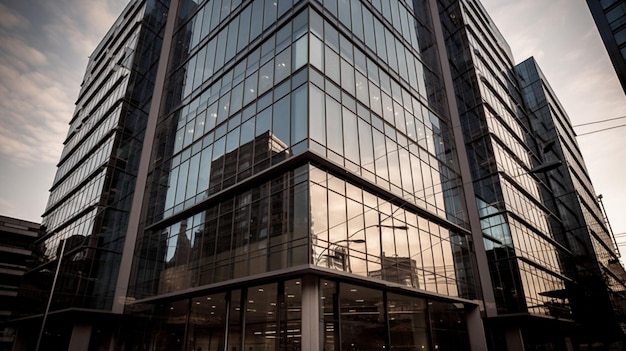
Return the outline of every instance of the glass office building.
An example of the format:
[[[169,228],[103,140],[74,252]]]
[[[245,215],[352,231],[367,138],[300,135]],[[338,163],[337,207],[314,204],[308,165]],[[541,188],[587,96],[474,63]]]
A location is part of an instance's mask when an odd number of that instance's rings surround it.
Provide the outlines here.
[[[253,1],[182,1],[176,16],[162,108],[158,116],[146,182],[146,192],[130,288],[133,316],[159,316],[159,323],[146,323],[144,333],[127,336],[122,345],[141,343],[175,349],[273,350],[278,349],[470,349],[467,316],[476,315],[479,290],[473,279],[473,260],[468,244],[468,224],[457,160],[432,30],[432,20],[428,2],[292,1],[257,0]]]
[[[91,57],[45,217],[46,235],[40,239],[41,265],[29,275],[29,287],[53,292],[34,305],[33,316],[23,318],[18,338],[24,349],[34,349],[34,339],[46,350],[383,350],[516,350],[525,345],[566,345],[566,326],[574,321],[566,288],[570,279],[560,260],[565,247],[558,242],[534,167],[545,165],[536,154],[537,145],[505,42],[476,1],[395,0],[182,0],[177,1],[133,0]],[[559,327],[552,335],[528,333],[547,327]]]
[[[532,114],[532,127],[544,162],[548,164],[559,164],[558,168],[540,173],[544,185],[545,203],[556,216],[551,217],[551,225],[554,229],[557,241],[567,248],[571,254],[563,257],[563,267],[576,283],[567,284],[572,307],[582,326],[581,344],[591,345],[595,341],[607,346],[623,338],[626,329],[624,309],[626,305],[626,273],[619,261],[619,252],[609,224],[602,209],[601,196],[596,196],[577,142],[570,120],[534,59],[530,58],[515,67],[516,72],[520,75],[520,86],[526,103]]]
[[[623,269],[617,260],[616,247],[593,190],[569,120],[533,59],[516,66],[509,47],[480,3],[475,0],[450,1],[441,0],[439,9],[467,154],[488,266],[479,267],[480,272],[489,271],[490,281],[483,283],[485,302],[485,324],[492,349],[583,349],[619,347],[624,337],[622,326],[624,277]],[[489,298],[493,298],[495,309],[489,309]]]
[[[546,347],[550,344],[563,349],[568,344],[573,318],[568,294],[563,293],[570,279],[559,260],[570,252],[557,240],[555,230],[549,225],[553,214],[544,202],[541,186],[537,176],[547,165],[536,151],[537,140],[531,122],[531,118],[522,98],[510,48],[480,3],[474,0],[452,1],[442,0],[439,7],[451,71],[467,154],[490,276],[490,281],[482,287],[491,291],[495,308],[486,310],[486,321],[495,349],[506,349],[513,342],[531,349]]]
[[[35,244],[36,267],[24,276],[21,293],[32,310],[21,321],[15,348],[20,349],[62,350],[84,344],[85,340],[71,335],[93,334],[92,342],[108,339],[114,334],[113,322],[124,307],[125,283],[129,270],[123,260],[123,250],[130,246],[126,236],[137,174],[160,54],[168,4],[152,1],[131,1],[91,55],[88,63],[64,145],[42,222],[43,234]]]
[[[316,349],[475,349],[485,342],[479,311],[481,291],[477,282],[465,199],[434,29],[436,3],[427,1],[180,1],[170,4],[153,1],[133,1],[92,56],[45,217],[47,235],[40,240],[45,260],[40,270],[30,273],[33,280],[45,273],[53,284],[52,303],[45,311],[42,344],[45,349],[113,347],[117,349],[183,350]],[[140,83],[132,80],[138,68],[149,83],[144,94]],[[58,262],[58,275],[50,278]]]

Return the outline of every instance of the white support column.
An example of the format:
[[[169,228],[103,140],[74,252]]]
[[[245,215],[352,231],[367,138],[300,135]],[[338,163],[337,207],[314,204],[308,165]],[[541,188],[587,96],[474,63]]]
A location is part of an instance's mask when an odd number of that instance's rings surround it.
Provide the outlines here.
[[[523,342],[522,330],[518,327],[510,327],[505,330],[505,334],[507,349],[507,351],[523,351],[525,350]]]
[[[450,114],[454,136],[455,147],[457,151],[459,166],[463,182],[463,188],[468,215],[477,268],[476,274],[482,288],[482,298],[484,305],[484,313],[486,317],[493,317],[497,315],[497,309],[491,281],[488,261],[482,236],[482,232],[479,215],[476,203],[468,157],[462,132],[462,124],[459,115],[451,71],[448,64],[449,60],[439,14],[436,0],[428,0],[433,20],[433,28],[434,34],[438,48],[438,52],[442,63],[441,68]]]
[[[302,327],[301,331],[302,339],[302,350],[316,351],[320,349],[320,328],[319,287],[317,277],[313,276],[305,276],[302,280]]]
[[[472,351],[487,351],[487,344],[486,340],[484,327],[481,315],[480,309],[477,305],[476,307],[466,311],[466,323],[467,323],[470,346]]]
[[[69,346],[67,351],[87,351],[88,349],[92,331],[93,328],[91,324],[87,323],[76,323],[73,327]]]
[[[174,29],[175,20],[180,1],[171,1],[168,14],[157,72],[144,139],[132,203],[129,216],[125,243],[123,248],[118,277],[112,309],[112,313],[123,314],[126,304],[134,255],[135,246],[139,235],[141,214],[149,168],[153,142],[155,138],[157,122],[165,83],[168,60]]]

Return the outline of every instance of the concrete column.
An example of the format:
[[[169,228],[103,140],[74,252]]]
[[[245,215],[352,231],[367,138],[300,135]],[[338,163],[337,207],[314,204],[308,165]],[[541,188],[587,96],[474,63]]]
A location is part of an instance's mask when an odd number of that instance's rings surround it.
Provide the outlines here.
[[[155,138],[157,122],[164,88],[169,54],[172,43],[176,15],[180,0],[176,1],[171,1],[165,29],[152,99],[146,128],[134,193],[130,211],[125,243],[123,250],[115,293],[115,298],[112,308],[113,313],[123,314],[125,308],[136,242],[139,235],[141,214],[150,162],[152,147]]]
[[[509,327],[505,329],[505,334],[507,349],[507,351],[523,351],[525,350],[523,342],[522,330],[518,327]]]
[[[321,336],[320,331],[320,323],[319,292],[318,279],[314,276],[305,276],[302,280],[302,350],[320,350],[320,340]]]
[[[466,321],[468,329],[468,332],[471,349],[473,351],[487,351],[487,344],[485,334],[484,326],[482,320],[480,308],[477,306],[469,310],[466,310]]]
[[[462,132],[462,125],[458,110],[452,75],[448,64],[449,60],[439,14],[436,0],[428,0],[433,20],[433,29],[441,62],[442,77],[444,82],[454,137],[455,147],[457,151],[459,166],[463,182],[463,190],[465,194],[465,201],[471,230],[472,244],[473,244],[477,268],[475,272],[482,288],[482,297],[484,305],[484,312],[486,317],[492,317],[497,315],[497,309],[491,281],[490,273],[486,251],[483,240],[479,214],[476,203],[468,157]]]
[[[92,324],[79,323],[81,324],[76,323],[78,324],[74,324],[71,337],[69,346],[67,351],[87,351],[88,349],[92,331]]]

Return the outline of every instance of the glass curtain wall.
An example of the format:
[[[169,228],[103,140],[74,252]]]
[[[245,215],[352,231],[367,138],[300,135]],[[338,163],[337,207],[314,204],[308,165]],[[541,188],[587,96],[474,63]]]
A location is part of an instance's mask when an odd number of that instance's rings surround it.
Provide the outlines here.
[[[50,310],[72,307],[109,310],[114,300],[119,264],[127,230],[128,216],[135,187],[135,180],[155,78],[165,21],[161,15],[169,6],[169,1],[150,0],[131,2],[90,57],[57,170],[43,220],[44,234],[35,244],[39,266],[24,277],[25,285],[34,290],[49,292],[54,279],[56,283]],[[32,305],[44,311],[46,294],[39,293]],[[60,260],[59,275],[54,278],[55,266]]]
[[[303,314],[303,304],[312,302],[320,311],[319,337],[321,342],[320,349],[341,351],[360,350],[470,350],[465,312],[462,304],[390,292],[371,287],[325,279],[311,281],[295,278],[187,298],[165,303],[152,307],[158,317],[153,326],[134,338],[150,350],[174,350],[201,351],[224,350],[305,350],[307,345],[302,345],[302,329],[307,316]],[[303,289],[318,289],[319,301],[303,301]],[[302,286],[302,281],[306,281],[312,286]]]
[[[513,60],[508,45],[477,0],[439,0],[439,9],[460,114],[483,236],[490,267],[493,289],[499,313],[526,313],[569,318],[569,302],[559,291],[563,290],[568,279],[563,273],[558,256],[568,252],[557,241],[549,224],[550,212],[543,204],[538,181],[529,171],[540,161],[533,153],[535,142],[519,93],[517,79],[513,72]],[[551,307],[555,304],[564,307],[558,311]]]
[[[464,237],[467,224],[455,154],[446,116],[433,95],[439,83],[419,54],[416,26],[425,32],[426,25],[414,16],[426,6],[397,2],[389,9],[376,2],[342,2],[340,12],[334,15],[332,2],[322,4],[326,10],[292,3],[286,8],[261,0],[244,2],[231,2],[227,9],[209,1],[181,10],[170,71],[165,114],[159,119],[150,175],[144,234],[140,239],[134,289],[138,298],[309,263],[331,266],[327,257],[339,254],[331,245],[366,227],[367,248],[356,248],[344,256],[353,257],[332,267],[371,277],[385,277],[415,287],[457,296],[475,297],[468,243]],[[407,220],[403,210],[394,221],[392,204],[372,195],[345,202],[346,190],[331,191],[318,202],[318,187],[306,184],[310,180],[325,188],[340,181],[314,180],[297,156],[303,153],[355,173],[357,177],[375,185],[388,197],[400,197],[395,203],[415,208]],[[381,225],[408,226],[409,230],[383,231],[393,240],[375,240],[374,220],[378,212],[386,221]],[[367,39],[361,17],[372,21],[372,34],[388,41],[385,45]],[[351,13],[352,22],[341,21],[344,9]],[[319,217],[317,211],[326,210],[326,204],[338,207]],[[354,27],[363,37],[345,31],[342,26]],[[417,206],[425,211],[425,218],[416,218]],[[317,248],[309,255],[310,236]],[[382,17],[388,10],[395,14],[387,20]],[[225,42],[234,49],[220,49]],[[256,33],[261,29],[265,31],[261,38]],[[386,65],[380,59],[394,61]]]
[[[450,296],[474,298],[479,290],[474,281],[471,254],[465,231],[446,222],[398,206],[315,166],[303,166],[220,202],[194,215],[182,219],[162,229],[156,228],[148,232],[140,248],[139,256],[151,265],[141,266],[137,273],[141,283],[136,286],[138,298],[174,292],[237,278],[242,278],[306,264],[347,272],[360,276],[387,280],[410,287]]]
[[[554,212],[559,213],[559,218],[552,221],[551,225],[558,234],[557,240],[571,251],[572,255],[564,258],[563,263],[569,273],[577,283],[568,285],[567,293],[572,303],[573,314],[582,321],[594,321],[590,324],[584,324],[583,328],[587,336],[578,336],[587,342],[603,335],[614,334],[617,339],[624,332],[615,326],[624,323],[623,308],[625,287],[623,279],[624,273],[623,267],[617,263],[619,254],[598,202],[581,153],[571,123],[535,60],[531,58],[514,67],[523,78],[522,91],[525,100],[536,118],[533,128],[539,140],[538,147],[543,150],[543,159],[547,162],[561,161],[562,166],[541,175],[546,187],[544,192],[549,200],[548,205]],[[558,309],[560,305],[554,304],[553,309]],[[598,316],[616,316],[610,318]]]
[[[384,279],[412,292],[474,299],[481,294],[474,281],[467,220],[455,151],[437,68],[421,52],[421,47],[433,47],[427,23],[416,15],[427,11],[425,3],[398,1],[387,6],[379,1],[321,2],[255,0],[183,2],[177,19],[172,56],[167,75],[165,100],[158,122],[150,169],[143,232],[139,237],[131,290],[135,299],[174,299],[158,308],[162,326],[150,333],[151,345],[174,343],[174,348],[225,348],[231,350],[275,350],[300,349],[302,321],[300,279],[273,281],[267,273],[285,274],[298,268],[329,275],[352,274],[364,280]],[[333,282],[339,293],[330,306],[338,333],[353,324],[379,327],[374,341],[365,347],[419,345],[435,350],[445,342],[432,319],[437,311],[427,299],[398,295],[391,301],[383,290]],[[353,350],[359,335],[348,335],[334,337],[335,350]],[[453,318],[459,336],[468,328],[453,312],[455,306],[446,302],[444,319]],[[394,322],[393,340],[389,335],[389,311],[395,319],[416,321],[410,330]],[[350,289],[362,292],[355,300],[367,301],[365,309],[354,315]],[[220,291],[214,295],[195,296],[199,289]],[[211,307],[218,300],[224,309]],[[417,31],[421,31],[424,39],[419,43]],[[231,281],[239,286],[224,287]],[[262,278],[263,284],[250,282]],[[401,316],[406,309],[411,316]]]

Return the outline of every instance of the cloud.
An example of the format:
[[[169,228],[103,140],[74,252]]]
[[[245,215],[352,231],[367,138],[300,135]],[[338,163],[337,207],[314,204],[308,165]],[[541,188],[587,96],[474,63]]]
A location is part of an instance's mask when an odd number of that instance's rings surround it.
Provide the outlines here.
[[[23,61],[31,65],[45,65],[48,61],[47,57],[41,52],[25,43],[21,40],[13,37],[8,37],[0,37],[0,50],[6,55],[13,55],[12,59],[19,61]]]
[[[36,25],[24,27],[18,31],[0,31],[0,121],[0,154],[22,167],[40,164],[49,167],[58,162],[66,132],[74,109],[74,102],[79,91],[83,68],[86,64],[87,56],[95,47],[121,10],[124,0],[89,2],[74,0],[61,0],[53,2],[44,2],[38,10],[45,12],[35,14],[46,18],[46,22],[31,21]],[[0,4],[2,27],[16,28],[29,22]]]
[[[72,110],[71,98],[65,86],[68,82],[59,71],[56,64],[49,65],[50,61],[44,53],[28,45],[23,40],[5,35],[0,36],[0,113],[3,122],[0,126],[0,152],[21,165],[25,165],[40,162],[54,164],[60,152],[63,130],[67,128],[66,123],[59,123],[70,118]]]
[[[121,9],[119,4],[126,2],[121,0],[113,1],[103,1],[61,0],[61,6],[58,6],[59,1],[55,2],[46,2],[49,11],[56,20],[45,28],[46,33],[54,43],[67,46],[76,54],[86,57],[93,51],[109,27],[113,24]]]
[[[24,73],[0,61],[0,111],[3,122],[0,126],[0,153],[12,158],[15,162],[22,165],[39,162],[54,164],[59,156],[64,131],[67,127],[67,122],[71,115],[73,106],[65,104],[70,96],[63,90],[62,83],[38,71]]]
[[[3,4],[0,3],[0,26],[9,29],[15,29],[27,27],[29,25],[29,21],[18,13],[12,11]]]

